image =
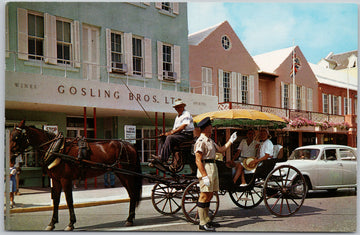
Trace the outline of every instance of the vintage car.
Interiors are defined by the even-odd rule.
[[[339,188],[356,188],[357,186],[356,178],[357,180],[357,157],[356,149],[348,146],[328,144],[324,144],[322,145],[312,145],[299,147],[294,150],[286,162],[277,163],[276,166],[283,165],[290,165],[296,167],[304,176],[308,190],[327,190],[330,192],[334,192]]]

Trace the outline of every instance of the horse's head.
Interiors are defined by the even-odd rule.
[[[20,154],[24,152],[27,147],[29,147],[30,143],[26,131],[25,120],[21,121],[19,125],[15,127],[13,131],[11,131],[10,136],[10,149],[11,153],[16,154]]]

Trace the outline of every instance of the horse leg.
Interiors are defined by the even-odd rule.
[[[117,173],[118,178],[119,178],[121,183],[126,189],[130,198],[129,213],[129,215],[127,219],[126,218],[125,226],[132,226],[134,222],[133,222],[135,218],[135,210],[139,200],[136,200],[136,197],[131,187],[131,185],[135,185],[133,184],[131,179],[135,177],[131,176],[127,176],[125,179],[123,175],[118,175]]]
[[[62,189],[61,184],[59,181],[51,179],[52,183],[51,192],[51,197],[53,201],[53,215],[51,221],[45,230],[50,231],[54,229],[55,228],[55,224],[58,223],[58,213],[60,201],[61,189]]]
[[[74,229],[74,225],[76,222],[76,218],[74,208],[72,190],[72,180],[70,179],[63,179],[61,182],[63,187],[67,204],[69,210],[70,218],[70,222],[66,228],[65,227],[65,231],[71,231]]]

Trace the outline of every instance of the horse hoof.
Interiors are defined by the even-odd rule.
[[[63,230],[66,231],[73,231],[74,229],[74,227],[72,226],[68,226]]]
[[[56,227],[54,226],[48,225],[45,229],[45,231],[51,231]]]
[[[133,226],[133,222],[130,221],[126,221],[125,226],[128,227]]]

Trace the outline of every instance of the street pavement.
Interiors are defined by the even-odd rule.
[[[102,186],[97,188],[93,187],[86,189],[84,187],[80,187],[76,189],[73,189],[73,193],[74,207],[76,208],[100,205],[112,204],[116,203],[125,202],[129,202],[129,197],[127,192],[125,188],[121,186],[112,188],[105,188]],[[21,195],[16,195],[14,199],[15,203],[15,208],[10,209],[10,213],[15,213],[30,212],[52,210],[52,201],[51,197],[50,188],[38,188],[20,188]],[[151,198],[151,191],[153,187],[153,184],[143,185],[142,192],[142,199]],[[62,191],[61,196],[60,205],[59,209],[67,209],[65,195]],[[4,197],[4,214],[6,209],[6,200]]]

